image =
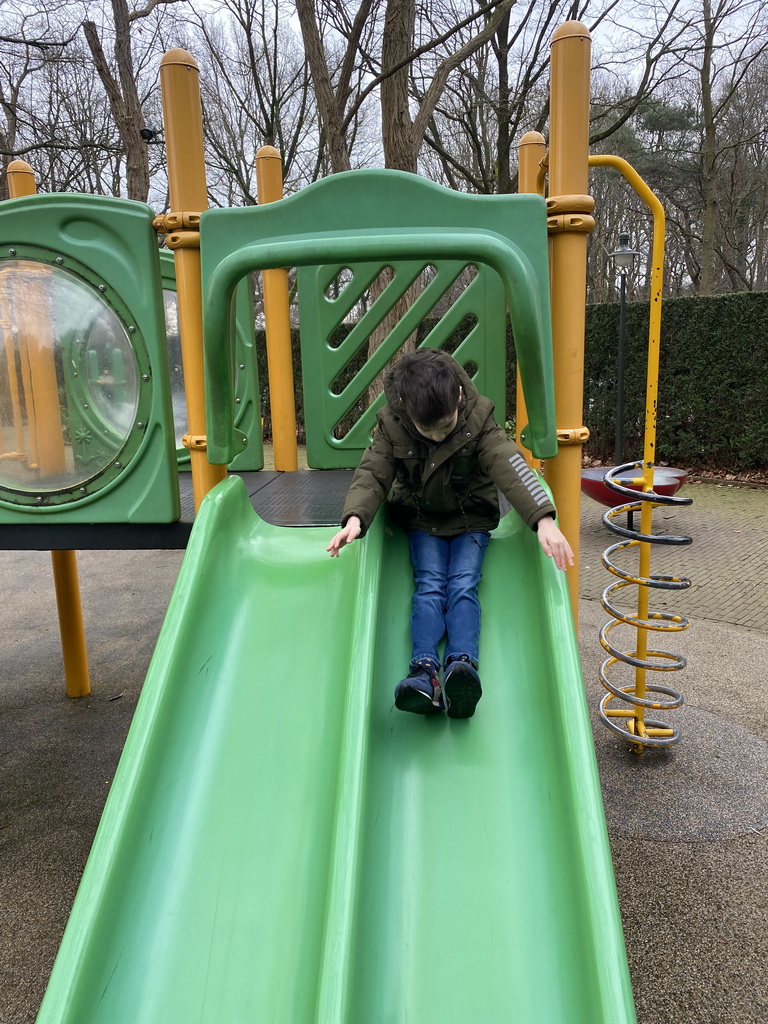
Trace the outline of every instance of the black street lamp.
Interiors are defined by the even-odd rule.
[[[624,413],[624,387],[626,288],[627,275],[633,270],[636,257],[642,255],[629,246],[629,233],[621,232],[619,238],[619,247],[613,252],[609,254],[620,277],[620,297],[619,336],[617,366],[617,395],[614,463],[617,467],[623,464],[623,455],[624,439],[623,435]]]

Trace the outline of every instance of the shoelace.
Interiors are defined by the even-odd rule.
[[[425,670],[429,675],[429,679],[433,689],[433,703],[437,704],[442,696],[442,692],[437,667],[431,662],[418,661],[414,664]]]

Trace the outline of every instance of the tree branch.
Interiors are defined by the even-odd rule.
[[[347,113],[342,124],[342,130],[346,130],[365,99],[386,79],[389,78],[403,68],[413,63],[417,58],[441,45],[463,28],[468,26],[484,15],[497,8],[505,10],[509,10],[518,0],[492,0],[492,2],[481,7],[475,12],[445,32],[440,36],[417,48],[404,59],[373,78],[360,93],[356,101]],[[495,31],[497,20],[493,22]]]
[[[94,61],[94,65],[107,93],[110,104],[114,110],[122,110],[124,105],[122,95],[119,84],[113,75],[99,38],[95,23],[87,20],[82,23],[83,31]]]
[[[501,21],[517,0],[501,0],[481,31],[441,63],[434,75],[431,83],[420,106],[413,124],[413,134],[416,139],[421,139],[442,93],[450,73],[489,39],[494,35]]]
[[[128,21],[131,22],[148,16],[159,5],[168,5],[180,2],[186,2],[186,0],[150,0],[144,8],[131,12],[128,17]]]
[[[17,37],[0,35],[0,43],[30,47],[42,50],[61,48],[66,47],[76,37],[78,29],[76,27],[68,38],[58,41],[30,40],[23,37]]]

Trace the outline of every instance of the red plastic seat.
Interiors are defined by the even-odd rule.
[[[608,466],[584,467],[581,472],[581,489],[589,497],[609,507],[615,507],[625,503],[627,498],[611,490],[604,484],[604,475],[614,467]],[[670,467],[654,467],[654,492],[670,497],[675,494],[685,482],[688,474],[686,470]],[[642,490],[642,486],[632,486],[633,490]]]

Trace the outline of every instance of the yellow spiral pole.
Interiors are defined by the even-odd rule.
[[[648,207],[653,217],[652,255],[643,460],[641,477],[615,476],[620,484],[642,485],[643,495],[652,496],[656,450],[657,413],[665,236],[665,215],[661,202],[634,168],[625,159],[612,155],[594,155],[589,157],[589,167],[607,166],[618,170]],[[660,502],[646,498],[640,502],[641,520],[640,532],[632,543],[639,545],[639,566],[636,578],[626,578],[638,584],[638,615],[631,620],[636,628],[636,649],[634,653],[635,675],[634,696],[638,701],[630,712],[609,711],[608,715],[626,717],[629,733],[637,737],[636,748],[642,748],[644,740],[677,740],[677,730],[664,728],[646,729],[645,712],[647,706],[655,706],[649,700],[646,676],[648,659],[649,608],[651,570],[651,548],[653,529],[653,510]],[[670,617],[678,628],[685,628],[687,621],[678,617]],[[608,513],[606,521],[610,521],[623,510],[623,506]],[[652,651],[651,656],[667,658],[663,652]],[[679,698],[667,706],[678,706],[683,700]],[[675,499],[676,503],[691,503],[685,499]],[[667,618],[656,614],[653,619]]]

